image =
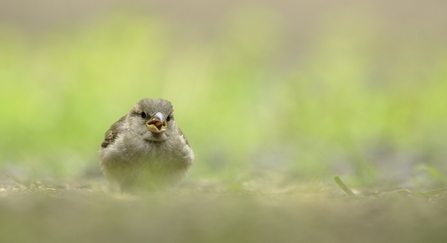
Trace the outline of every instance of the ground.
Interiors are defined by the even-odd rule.
[[[349,196],[335,182],[331,185],[320,183],[276,185],[263,189],[257,188],[257,182],[247,183],[236,189],[220,184],[202,181],[188,183],[173,190],[133,195],[107,192],[105,183],[96,181],[65,182],[58,186],[35,181],[27,185],[15,183],[0,188],[0,214],[2,218],[0,230],[0,242],[7,242],[444,242],[447,236],[445,229],[447,224],[446,193],[441,192],[429,194],[416,193],[403,189],[390,192],[379,192],[363,196]]]

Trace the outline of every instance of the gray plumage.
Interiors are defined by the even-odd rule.
[[[105,138],[101,145],[100,156],[102,171],[109,182],[114,186],[119,188],[123,191],[132,191],[136,189],[146,189],[151,190],[176,186],[181,182],[194,159],[194,154],[186,139],[174,120],[172,104],[168,101],[163,99],[150,99],[146,98],[139,101],[130,112],[113,124],[105,134]]]

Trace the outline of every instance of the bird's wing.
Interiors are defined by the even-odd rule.
[[[181,137],[182,137],[187,145],[190,146],[188,141],[184,134],[183,133],[180,128],[177,127]]]
[[[121,118],[110,127],[109,130],[106,131],[104,140],[101,145],[102,148],[106,148],[109,145],[113,143],[118,135],[123,129],[123,125],[124,121],[126,118],[126,116],[124,116]]]

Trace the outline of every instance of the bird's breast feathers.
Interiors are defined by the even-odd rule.
[[[129,132],[125,132],[118,135],[113,144],[101,149],[101,157],[104,162],[110,161],[119,162],[119,161],[132,163],[133,162],[137,162],[148,161],[145,163],[181,163],[190,165],[194,159],[194,153],[182,133],[180,136],[171,136],[168,140],[161,142],[148,141],[141,137]]]

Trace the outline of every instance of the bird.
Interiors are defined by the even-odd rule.
[[[194,161],[194,152],[174,119],[174,110],[170,100],[145,98],[137,102],[131,110],[112,125],[106,132],[99,153],[101,169],[105,177],[113,189],[117,189],[123,192],[134,192],[139,190],[156,191],[168,188],[174,188],[183,180]]]

